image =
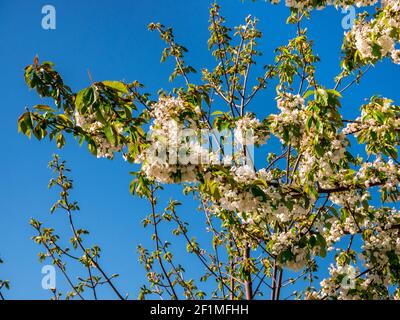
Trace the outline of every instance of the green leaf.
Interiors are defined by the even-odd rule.
[[[33,107],[34,109],[42,111],[47,111],[54,112],[54,109],[47,105],[37,105]]]
[[[90,138],[85,138],[87,139],[88,147],[89,151],[95,156],[97,156],[97,147],[94,141]]]
[[[110,143],[114,145],[115,143],[115,139],[113,130],[111,126],[108,125],[104,127],[104,133],[107,139]]]
[[[303,96],[304,99],[306,99],[313,94],[314,94],[314,90],[308,90]]]
[[[59,114],[57,117],[57,119],[66,124],[71,124],[71,120],[64,114]]]
[[[86,109],[93,105],[93,103],[96,101],[95,90],[91,87],[82,90],[77,94],[75,102],[77,110],[81,113],[85,113]]]
[[[102,83],[106,86],[118,91],[125,94],[129,94],[129,92],[126,86],[123,82],[117,81],[103,81]]]
[[[323,106],[328,106],[328,102],[329,96],[326,90],[322,88],[318,88],[316,91],[316,101],[322,105]]]
[[[309,116],[306,122],[306,130],[309,132],[311,128],[314,121],[314,120],[313,116]]]
[[[61,132],[57,134],[56,139],[57,148],[62,149],[66,142],[64,137],[62,133]]]

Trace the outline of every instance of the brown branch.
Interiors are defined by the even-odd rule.
[[[155,202],[154,194],[154,190],[152,187],[151,192],[151,198],[149,199],[151,204],[152,215],[154,232],[155,237],[156,249],[156,256],[163,273],[166,278],[176,300],[177,299],[178,301],[178,296],[175,291],[174,286],[171,281],[170,276],[166,270],[164,266],[163,262],[160,256],[159,239],[158,230],[157,226],[158,222],[156,221]]]

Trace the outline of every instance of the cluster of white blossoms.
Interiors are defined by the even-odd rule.
[[[187,166],[171,165],[165,162],[157,161],[155,162],[145,161],[142,166],[142,170],[148,178],[156,180],[161,183],[186,182],[196,182],[197,178],[198,169],[194,166]]]
[[[250,183],[254,181],[257,177],[257,175],[254,169],[249,165],[243,165],[237,167],[235,166],[230,169],[231,173],[234,178],[237,182],[248,183]]]
[[[333,245],[341,240],[343,236],[348,235],[355,235],[360,232],[360,229],[368,226],[369,221],[367,218],[368,210],[366,210],[362,207],[354,206],[351,209],[353,214],[349,214],[346,218],[342,219],[335,216],[332,216],[324,221],[319,223],[319,229],[321,229],[323,235],[327,243],[328,250],[332,250],[334,249]],[[371,210],[374,208],[370,205],[369,210]],[[358,220],[356,222],[356,216]],[[345,207],[344,203],[342,206]],[[351,203],[351,200],[348,202]]]
[[[213,181],[217,187],[219,198],[210,198],[213,212],[217,214],[222,211],[228,211],[238,216],[247,225],[267,231],[274,222],[278,222],[281,226],[288,225],[293,225],[289,232],[271,232],[269,244],[272,253],[277,256],[280,264],[288,268],[296,271],[302,269],[312,255],[318,254],[319,247],[317,246],[312,250],[307,246],[300,246],[299,242],[302,235],[299,230],[295,231],[298,222],[301,222],[306,220],[313,202],[301,197],[293,197],[289,193],[285,193],[274,185],[274,177],[270,170],[262,169],[256,172],[252,166],[247,165],[235,166],[230,169],[229,178],[223,175],[218,175],[214,176],[209,172],[203,177],[207,180]],[[253,189],[252,188],[256,185],[259,191],[255,193]],[[306,230],[301,230],[306,234]]]
[[[282,143],[290,143],[294,147],[299,146],[300,143],[305,131],[304,127],[307,117],[304,99],[299,95],[295,95],[288,93],[278,95],[277,106],[281,111],[279,114],[269,116],[271,133],[279,137]]]
[[[333,134],[329,146],[326,146],[327,149],[322,156],[318,157],[316,155],[312,148],[312,143],[308,140],[313,139],[311,135],[306,136],[301,143],[303,149],[303,153],[299,163],[298,170],[296,173],[299,183],[304,183],[307,181],[310,174],[319,182],[320,187],[325,188],[334,188],[335,182],[339,181],[344,182],[343,175],[346,172],[337,168],[340,161],[345,158],[347,148],[349,143],[344,134]]]
[[[299,237],[294,231],[290,231],[286,232],[274,233],[271,237],[272,245],[272,249],[271,253],[277,256],[281,256],[287,253],[287,254],[281,263],[286,267],[294,271],[298,271],[302,269],[306,263],[309,258],[310,251],[308,247],[301,247],[298,245]]]
[[[381,185],[381,189],[387,192],[393,192],[397,191],[397,186],[400,185],[400,169],[398,165],[397,166],[391,158],[387,162],[382,159],[382,157],[377,157],[374,162],[369,162],[363,163],[360,169],[357,173],[357,179],[359,182],[364,184],[366,188],[376,185]]]
[[[381,11],[376,17],[370,21],[366,21],[364,16],[356,22],[352,29],[346,33],[345,37],[347,45],[355,47],[363,59],[369,62],[375,62],[375,61],[385,57],[390,57],[395,64],[400,64],[400,50],[396,50],[395,47],[396,43],[400,40],[400,4],[398,0],[387,0],[383,2]]]
[[[355,135],[353,136],[358,137],[360,133],[364,130],[367,130],[373,127],[378,127],[379,125],[375,119],[365,119],[363,122],[361,117],[357,117],[355,120],[347,124],[345,128],[344,128],[342,132],[347,135],[350,134]],[[381,129],[387,129],[386,125]]]
[[[389,130],[398,131],[400,130],[400,118],[398,117],[399,107],[394,105],[392,100],[385,98],[378,98],[378,101],[373,101],[361,107],[361,116],[356,118],[354,121],[348,123],[342,132],[347,135],[351,134],[358,137],[366,131],[373,131],[378,137],[387,135]],[[380,117],[375,116],[377,112],[379,112],[386,116],[384,120]]]
[[[273,200],[264,204],[261,199],[257,199],[254,195],[249,192],[235,192],[233,188],[227,188],[226,192],[219,203],[214,205],[214,212],[218,212],[222,209],[231,211],[236,213],[245,223],[268,229],[274,219],[281,222],[286,223],[293,221],[293,216],[305,215],[304,206],[296,205],[291,210],[281,203],[279,204],[277,210],[272,207]],[[299,239],[301,236],[291,231],[286,232],[275,232],[271,235],[269,243],[271,249],[271,253],[277,256],[278,260],[281,265],[294,271],[298,271],[304,267],[311,255],[318,255],[318,246],[312,252],[308,246],[299,246]]]
[[[166,96],[164,97],[160,97],[158,102],[152,107],[151,115],[154,119],[153,121],[152,128],[163,129],[169,130],[168,129],[171,120],[174,120],[182,124],[183,121],[187,121],[191,127],[196,127],[196,122],[201,114],[201,109],[197,106],[194,108],[192,108],[180,98]],[[188,117],[189,113],[190,113],[192,117]]]
[[[334,5],[334,6],[347,7],[351,5],[354,5],[358,7],[370,6],[376,4],[379,0],[325,0],[318,4],[317,8],[320,9],[325,8],[323,7]],[[315,0],[284,0],[286,6],[293,8],[299,9],[310,8],[315,7]],[[269,0],[273,4],[279,4],[282,0]]]
[[[336,176],[342,187],[348,187],[348,190],[339,192],[335,192],[330,195],[330,201],[336,205],[343,206],[352,207],[370,198],[369,188],[375,186],[379,186],[381,191],[387,194],[393,193],[397,194],[400,183],[400,167],[391,159],[385,161],[382,157],[378,156],[373,162],[366,162],[362,164],[358,171],[354,174],[347,174],[347,170],[342,171],[344,174],[342,179],[339,179],[340,174]]]
[[[358,269],[346,263],[340,262],[341,258],[341,253],[336,257],[336,265],[331,265],[330,270],[330,277],[321,282],[321,288],[320,292],[313,292],[307,297],[310,299],[317,299],[329,297],[346,300],[361,299],[379,299],[386,296],[385,292],[392,283],[390,269],[393,262],[396,269],[397,262],[396,258],[400,255],[400,214],[398,210],[386,208],[376,209],[370,206],[358,223],[358,227],[362,228],[363,240],[362,251],[360,255],[365,271],[362,272]],[[336,229],[332,233],[339,234],[335,240],[337,242],[346,231],[339,222],[332,224],[331,228]],[[359,209],[357,213],[361,213],[362,209]],[[356,231],[350,233],[354,235]],[[398,296],[398,292],[393,295]],[[358,229],[358,233],[362,232]]]
[[[212,176],[209,172],[205,174],[205,179],[215,181],[218,187],[218,191],[221,197],[218,201],[214,201],[220,208],[226,210],[238,213],[247,223],[253,222],[252,215],[253,212],[257,211],[262,201],[262,198],[254,196],[250,191],[245,191],[236,184],[231,181],[227,181],[226,177],[218,175],[219,176]],[[253,168],[248,165],[233,167],[231,168],[230,172],[234,180],[238,183],[245,185],[254,182],[257,177],[257,175]],[[246,217],[243,217],[242,213],[246,213]]]
[[[136,162],[142,162],[142,170],[148,178],[156,180],[162,183],[185,182],[192,182],[196,181],[200,168],[200,159],[206,160],[209,156],[208,150],[202,147],[196,140],[192,139],[198,128],[197,124],[201,115],[201,111],[198,107],[192,108],[181,99],[172,97],[160,97],[159,101],[154,105],[151,114],[154,119],[149,131],[148,138],[150,145],[138,158]]]
[[[210,155],[213,155],[207,149],[203,147],[196,141],[191,140],[187,141],[183,141],[184,137],[181,134],[182,127],[178,125],[176,121],[170,121],[169,125],[165,125],[161,128],[157,128],[153,127],[148,137],[150,145],[135,161],[142,164],[142,170],[148,178],[156,180],[162,183],[185,182],[195,182],[201,169],[201,166],[213,160]]]
[[[362,200],[362,196],[356,191],[358,190],[351,189],[349,190],[339,192],[335,192],[330,195],[330,201],[335,204],[339,206],[353,206]]]
[[[241,117],[235,121],[234,137],[237,143],[243,145],[254,144],[258,146],[266,143],[269,137],[269,133],[264,126],[252,113],[248,113]]]
[[[298,109],[302,109],[304,106],[305,100],[300,95],[296,95],[289,93],[284,93],[279,96],[277,100],[277,105],[280,110],[285,113],[289,113],[294,110]]]
[[[343,207],[353,208],[364,201],[370,199],[371,195],[368,189],[374,186],[379,186],[382,193],[389,194],[395,194],[397,199],[400,182],[400,167],[391,159],[385,161],[382,157],[378,156],[373,162],[364,162],[357,172],[342,170],[336,173],[333,181],[337,181],[341,187],[347,188],[347,190],[335,192],[331,193],[329,200],[336,205]],[[324,187],[333,187],[333,184],[321,185]]]
[[[329,249],[331,250],[333,249],[332,245],[340,240],[343,236],[345,231],[340,220],[335,217],[333,217],[326,221],[330,224],[330,228],[324,227],[322,231],[323,231],[325,239],[327,243]]]
[[[390,284],[390,278],[389,274],[376,273],[372,271],[363,278],[356,278],[359,273],[359,269],[350,265],[338,266],[339,265],[333,266],[330,267],[330,277],[321,281],[321,292],[311,292],[307,297],[307,299],[318,299],[330,297],[341,300],[378,300],[388,296],[385,293],[386,284]]]
[[[394,256],[400,256],[400,214],[397,210],[385,208],[381,210],[374,210],[375,217],[374,221],[369,222],[369,232],[365,232],[362,256],[364,263],[367,268],[373,268],[384,269],[391,263],[390,258]]]
[[[347,149],[348,144],[349,144],[347,140],[345,139],[344,135],[339,135],[338,137],[331,142],[331,149],[326,153],[326,157],[333,163],[335,164],[339,164],[340,160],[341,160],[345,157],[345,153]]]
[[[273,185],[273,178],[271,172],[263,169],[256,172],[251,166],[247,165],[232,167],[230,171],[233,181],[228,181],[222,176],[212,177],[208,174],[204,177],[207,179],[212,179],[217,182],[219,193],[221,197],[217,203],[223,209],[237,213],[241,217],[248,223],[269,223],[273,221],[277,221],[281,223],[286,223],[305,216],[308,210],[309,204],[305,205],[304,198],[294,199],[288,194],[285,194]],[[250,188],[256,184],[259,195]],[[290,205],[287,204],[290,200]]]
[[[185,182],[194,182],[198,180],[198,176],[212,165],[232,165],[232,162],[244,162],[247,157],[251,157],[249,150],[243,151],[245,147],[264,144],[270,135],[265,125],[249,113],[236,120],[233,132],[226,130],[222,132],[206,129],[200,107],[194,107],[180,98],[168,97],[161,97],[158,102],[154,104],[150,116],[154,119],[150,128],[147,138],[149,146],[135,161],[142,164],[142,171],[150,178],[162,183]]]
[[[325,279],[320,282],[321,290],[320,297],[331,296],[337,296],[338,299],[345,300],[350,300],[355,299],[348,295],[348,292],[356,288],[356,277],[359,272],[359,270],[352,266],[347,264],[343,265],[336,263],[335,265],[331,264],[329,270],[330,278]]]
[[[97,121],[95,114],[87,114],[81,115],[76,109],[74,116],[76,125],[80,127],[85,131],[90,134],[96,146],[98,158],[107,158],[111,159],[114,157],[114,153],[121,151],[122,147],[114,145],[109,141],[104,133],[104,126],[101,122]],[[117,126],[118,133],[122,132],[122,126]]]

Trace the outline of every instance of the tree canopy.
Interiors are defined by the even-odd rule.
[[[400,65],[400,50],[395,48],[400,39],[400,5],[398,1],[355,0],[285,0],[291,11],[286,23],[296,25],[296,34],[275,50],[275,60],[265,65],[263,74],[255,74],[252,67],[263,60],[257,44],[263,36],[254,17],[248,16],[241,25],[230,27],[216,2],[210,8],[208,49],[216,61],[212,69],[188,65],[188,49],[177,42],[172,29],[159,23],[151,23],[148,30],[157,32],[165,43],[161,61],[171,60],[175,63],[169,80],[183,79],[185,85],[170,92],[147,93],[142,82],[99,81],[75,93],[64,82],[53,63],[36,61],[25,68],[25,82],[42,97],[54,99],[54,105],[37,105],[25,111],[18,120],[18,128],[24,134],[41,140],[48,137],[61,149],[66,143],[65,135],[72,135],[95,156],[112,159],[118,154],[131,164],[140,164],[140,168],[133,173],[131,194],[148,199],[152,210],[144,222],[144,227],[152,227],[153,250],[139,246],[140,260],[146,269],[148,285],[142,287],[139,297],[158,295],[165,298],[188,298],[252,299],[264,296],[282,300],[282,289],[302,281],[290,297],[302,299],[398,299],[400,295],[400,212],[394,207],[399,198],[400,174],[398,156],[400,125],[400,107],[388,97],[372,96],[360,108],[360,116],[354,119],[345,119],[342,114],[342,96],[350,93],[351,87],[362,81],[362,76],[385,58]],[[333,88],[319,83],[315,75],[320,59],[302,22],[312,18],[312,11],[328,5],[340,7],[377,5],[375,14],[359,13],[353,27],[344,35],[340,68]],[[185,195],[197,200],[205,219],[206,231],[189,227],[179,214],[179,201],[171,200],[167,208],[160,208],[156,198],[166,184],[182,184]],[[204,292],[196,279],[186,278],[185,267],[175,262],[169,241],[163,241],[158,228],[165,224],[171,226],[173,234],[187,241],[187,251],[198,257],[199,265],[205,271],[199,282],[211,281],[216,287],[210,292]],[[75,229],[73,246],[84,251],[82,263],[90,271],[94,264],[101,276],[91,275],[79,285],[72,284],[70,297],[83,295],[85,287],[94,288],[100,283],[113,286],[112,281],[97,265],[98,252],[96,248],[86,249],[81,243]],[[253,101],[264,90],[275,90],[277,99],[266,103],[278,105],[278,112],[261,119],[252,108]],[[40,236],[35,240],[56,256],[47,258],[61,260],[70,254],[57,246],[51,230],[42,231],[39,221],[32,221]],[[63,176],[53,181],[64,189],[58,206],[69,212],[75,206],[65,201],[70,186]],[[208,231],[212,236],[212,251],[204,249],[191,235]],[[317,281],[319,268],[327,267],[323,262],[329,252],[334,252],[334,262],[329,268],[329,277]],[[253,158],[261,153],[266,159],[261,167],[257,167]],[[363,145],[367,156],[357,155],[354,145]],[[201,72],[201,82],[191,81],[194,72]],[[281,148],[268,146],[273,141],[279,143]],[[60,163],[52,164],[60,173]],[[115,289],[118,298],[124,297]],[[281,1],[271,0],[274,5]]]

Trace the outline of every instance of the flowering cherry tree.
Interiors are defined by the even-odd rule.
[[[400,299],[400,212],[394,208],[399,198],[400,172],[398,158],[400,131],[400,107],[388,98],[373,95],[360,109],[360,116],[355,119],[342,119],[341,98],[375,65],[386,58],[400,65],[400,51],[395,48],[400,39],[400,3],[396,0],[285,0],[290,12],[287,22],[296,26],[296,35],[275,50],[275,61],[267,65],[263,74],[256,74],[253,67],[261,54],[257,46],[262,34],[257,28],[257,19],[250,16],[239,26],[229,28],[217,3],[211,6],[208,47],[216,61],[214,68],[201,70],[201,83],[193,83],[191,77],[196,70],[186,62],[187,49],[176,42],[172,29],[157,23],[150,24],[149,29],[158,33],[166,45],[161,60],[173,59],[175,65],[169,81],[183,80],[184,85],[169,92],[160,91],[157,96],[146,93],[141,82],[98,81],[76,93],[66,85],[52,63],[36,61],[25,69],[25,83],[42,97],[54,99],[55,106],[37,105],[23,113],[18,121],[19,130],[40,140],[47,136],[61,148],[65,145],[65,135],[72,135],[94,155],[111,159],[119,155],[132,164],[138,164],[131,186],[131,194],[148,200],[151,210],[143,225],[152,228],[153,250],[138,246],[140,260],[146,269],[148,284],[141,288],[139,298],[156,295],[174,299],[184,298],[253,299],[262,296],[277,300],[288,297],[308,299]],[[329,5],[338,7],[357,6],[377,6],[373,17],[366,13],[359,14],[353,28],[344,35],[340,70],[331,89],[316,80],[315,73],[319,59],[302,23],[311,16],[312,11]],[[172,199],[166,208],[160,208],[157,196],[166,184],[181,184],[185,195],[196,200],[205,219],[206,231],[212,235],[212,242],[207,248],[196,241],[195,235],[203,231],[198,228],[189,230],[189,226],[179,214],[179,202]],[[187,241],[187,251],[196,256],[205,273],[199,280],[216,286],[211,292],[203,292],[197,279],[187,278],[184,266],[176,262],[170,242],[163,240],[159,230],[165,225],[171,226],[174,235]],[[275,101],[265,101],[265,105],[276,103],[278,112],[261,119],[252,109],[254,98],[270,87],[272,80],[277,82]],[[81,296],[84,288],[102,281],[91,275],[80,287],[71,284],[74,289],[70,296]],[[97,260],[98,250],[85,250],[84,265],[90,269]],[[326,278],[316,280],[329,255],[334,256]],[[366,156],[356,155],[349,142],[365,146]],[[255,157],[269,149],[266,162],[256,161]],[[281,152],[269,146],[270,141],[280,142]],[[103,273],[104,283],[112,285],[112,280]],[[40,222],[33,222],[40,233]],[[55,254],[64,255],[63,251],[55,250]],[[115,288],[118,297],[123,298]]]

